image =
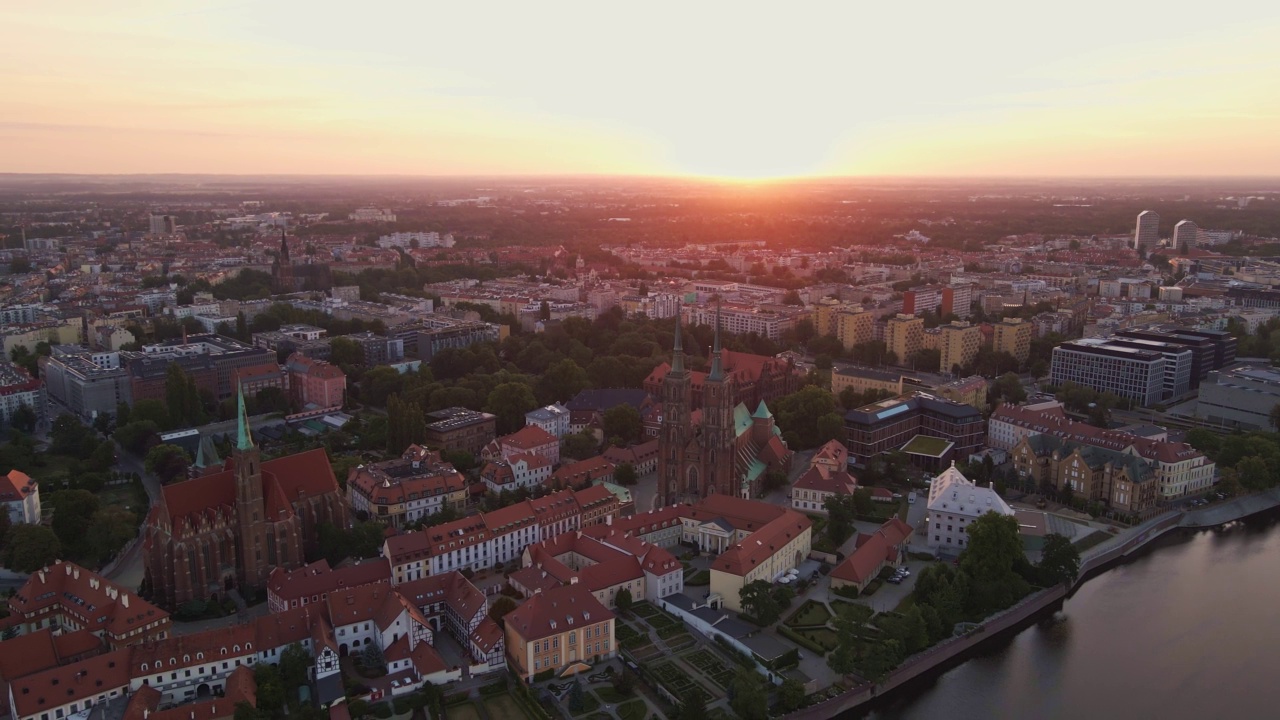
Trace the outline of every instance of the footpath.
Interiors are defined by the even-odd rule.
[[[867,702],[937,668],[1064,600],[1077,587],[1094,574],[1142,548],[1175,528],[1208,528],[1239,520],[1280,506],[1280,487],[1269,490],[1196,510],[1172,510],[1124,531],[1082,553],[1080,572],[1075,582],[1070,587],[1063,585],[1045,589],[1028,596],[1012,607],[988,618],[974,629],[964,635],[945,640],[909,658],[878,683],[868,682],[857,686],[830,700],[785,715],[790,720],[824,720],[854,709]]]

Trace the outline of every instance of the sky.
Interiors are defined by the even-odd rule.
[[[383,174],[418,175],[577,174],[704,176],[737,179],[843,175],[1153,177],[1277,175],[1280,160],[1280,2],[1143,4],[1126,0],[1056,4],[1017,2],[580,2],[418,2],[52,0],[0,3],[0,172]]]

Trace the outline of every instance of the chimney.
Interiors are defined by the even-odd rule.
[[[126,592],[126,594],[122,595],[121,600],[122,604],[124,608],[129,608],[129,596]]]
[[[80,574],[78,566],[77,568],[72,569],[72,573],[73,579],[78,580]]]

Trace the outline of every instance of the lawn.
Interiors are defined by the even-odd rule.
[[[652,660],[657,658],[665,654],[653,644],[648,644],[632,649],[628,649],[637,660],[642,662]]]
[[[453,706],[446,708],[446,716],[448,720],[481,720],[480,712],[472,702],[462,704]],[[519,718],[524,716],[523,711],[511,717]]]
[[[902,448],[903,452],[937,458],[942,456],[954,443],[943,439],[929,436],[917,435]]]
[[[523,718],[528,719],[528,715],[512,695],[504,694],[488,698],[484,702],[484,709],[490,718],[501,718],[515,720]]]
[[[682,698],[694,692],[702,693],[706,697],[706,691],[691,678],[688,673],[673,663],[668,661],[653,667],[651,671],[654,678],[658,680],[674,697]],[[710,701],[710,697],[705,698]]]
[[[659,615],[660,611],[651,604],[646,601],[632,605],[631,612],[643,618],[647,619],[655,615]]]
[[[686,634],[681,634],[669,639],[665,641],[671,652],[676,653],[680,652],[689,648],[696,644],[690,635]]]
[[[634,699],[619,706],[617,709],[618,714],[621,720],[643,720],[647,711],[647,707],[644,701],[640,699]]]
[[[796,633],[828,651],[834,649],[838,643],[838,637],[835,631],[825,627],[820,628],[807,628],[795,630]]]
[[[618,622],[615,625],[615,636],[618,642],[624,647],[630,648],[631,646],[640,642],[646,642],[647,635],[639,632],[626,623]]]
[[[869,606],[858,603],[833,600],[831,605],[839,616],[850,619],[860,623],[866,623],[874,614],[874,610]]]
[[[825,605],[813,600],[808,600],[797,609],[785,622],[788,626],[794,627],[825,625],[832,615]]]
[[[625,695],[618,693],[613,687],[607,686],[593,690],[604,703],[611,704],[616,704],[624,702],[634,696],[631,695]]]
[[[685,585],[690,586],[704,586],[709,585],[710,579],[710,573],[706,570],[698,570],[690,576],[685,577]]]

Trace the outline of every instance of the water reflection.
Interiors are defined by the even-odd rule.
[[[1280,713],[1280,683],[1275,679],[1276,657],[1280,655],[1280,623],[1275,622],[1275,599],[1280,591],[1280,513],[1274,512],[1218,530],[1184,531],[1164,537],[1139,556],[1089,581],[1064,603],[1062,611],[1046,617],[1011,638],[994,642],[975,657],[932,680],[911,685],[871,711],[849,716],[883,720],[995,718],[1148,718],[1177,719],[1273,717]]]

